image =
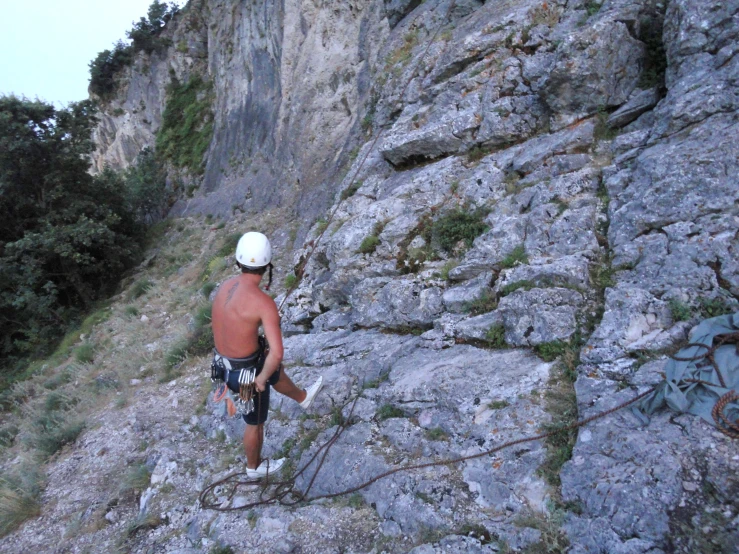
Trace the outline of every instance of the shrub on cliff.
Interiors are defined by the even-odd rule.
[[[115,44],[113,50],[105,50],[101,52],[89,63],[90,75],[89,91],[104,100],[109,99],[116,90],[115,77],[116,73],[133,62],[135,53],[142,51],[150,54],[169,45],[168,41],[162,39],[160,35],[167,22],[179,11],[179,7],[174,3],[168,4],[155,0],[149,7],[147,18],[140,18],[139,22],[134,22],[131,30],[126,33],[131,42],[130,46],[120,40]]]
[[[193,76],[187,83],[181,83],[175,79],[168,88],[168,97],[156,143],[157,153],[177,167],[186,168],[196,174],[202,173],[203,158],[210,144],[213,132],[212,91],[212,83],[204,81],[198,76]]]

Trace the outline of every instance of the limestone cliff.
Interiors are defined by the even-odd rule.
[[[299,468],[331,437],[352,399],[359,397],[345,433],[331,449],[310,494],[340,491],[400,465],[481,453],[504,442],[611,408],[659,381],[667,356],[686,341],[690,328],[703,318],[739,310],[739,0],[472,0],[240,1],[212,0],[192,3],[165,30],[173,45],[165,52],[137,58],[97,127],[95,165],[124,167],[154,139],[168,98],[166,85],[198,75],[213,83],[214,133],[193,196],[179,199],[172,214],[208,213],[230,217],[228,232],[258,224],[276,238],[281,277],[315,249],[298,288],[287,300],[283,320],[288,371],[302,385],[323,374],[327,386],[308,416],[287,400],[276,399],[265,445],[267,455],[286,455]],[[117,307],[118,319],[97,332],[110,343],[108,370],[123,372],[125,352],[138,348],[144,377],[122,418],[100,417],[125,429],[116,440],[93,428],[51,468],[44,524],[36,520],[9,538],[0,551],[53,549],[66,524],[65,514],[79,511],[85,546],[107,548],[121,539],[130,551],[206,552],[220,543],[255,552],[552,552],[597,553],[735,552],[739,539],[739,444],[695,416],[663,412],[645,426],[626,409],[589,424],[562,441],[538,441],[458,464],[396,474],[343,501],[257,508],[248,515],[201,509],[196,494],[207,483],[243,466],[241,458],[224,459],[224,443],[237,446],[244,424],[222,419],[211,402],[195,414],[199,386],[207,387],[206,357],[182,361],[177,388],[150,375],[164,349],[186,332],[202,281],[226,278],[226,255],[213,256],[215,230],[184,218],[141,272],[158,286],[146,299],[147,321],[134,327]],[[137,460],[154,472],[135,503],[95,476],[119,458]],[[252,489],[232,497],[218,489],[223,507],[244,506],[257,496]],[[156,394],[183,412],[156,415]],[[305,492],[310,481],[302,476],[295,485]],[[163,269],[170,257],[183,267]]]

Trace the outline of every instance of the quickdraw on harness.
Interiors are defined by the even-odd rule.
[[[231,360],[215,352],[211,366],[211,381],[214,386],[214,402],[226,401],[229,415],[233,416],[237,413],[245,415],[254,411],[255,380],[259,367],[259,363],[263,351],[260,344],[260,349],[257,355],[241,360]],[[231,362],[255,362],[248,367],[234,368]],[[235,373],[239,373],[235,383],[231,382]],[[238,392],[238,397],[234,396],[231,392]],[[231,387],[238,387],[237,391],[233,391]],[[234,407],[232,409],[229,400]]]

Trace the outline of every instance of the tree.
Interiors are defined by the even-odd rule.
[[[95,108],[90,101],[79,102],[57,111],[49,104],[9,96],[0,98],[0,335],[0,356],[6,363],[36,349],[51,337],[58,334],[72,317],[87,308],[116,284],[120,273],[136,259],[139,249],[136,238],[139,233],[125,188],[111,179],[93,178],[89,173],[89,155],[92,149],[91,130],[95,122]]]

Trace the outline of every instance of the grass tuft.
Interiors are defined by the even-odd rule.
[[[74,354],[75,358],[77,362],[85,364],[90,363],[94,360],[94,346],[90,343],[84,343],[75,349]]]
[[[490,312],[496,309],[498,305],[498,300],[492,293],[486,290],[479,297],[472,301],[467,303],[464,308],[465,311],[474,315],[479,315]]]
[[[379,421],[383,421],[387,419],[405,417],[404,412],[400,409],[396,407],[389,404],[385,404],[378,409],[376,413],[376,416]]]
[[[503,324],[496,324],[491,327],[485,334],[485,341],[491,348],[498,349],[503,349],[508,347],[507,343],[505,339],[505,328]]]
[[[364,254],[370,254],[374,253],[377,247],[381,242],[378,236],[374,235],[369,236],[365,237],[359,247],[358,252]]]
[[[512,251],[507,254],[501,262],[501,268],[507,269],[519,264],[528,264],[529,261],[523,244],[522,244],[515,247]]]
[[[128,301],[134,300],[142,296],[151,289],[154,285],[154,283],[148,279],[140,279],[135,282],[129,290],[127,297]]]

